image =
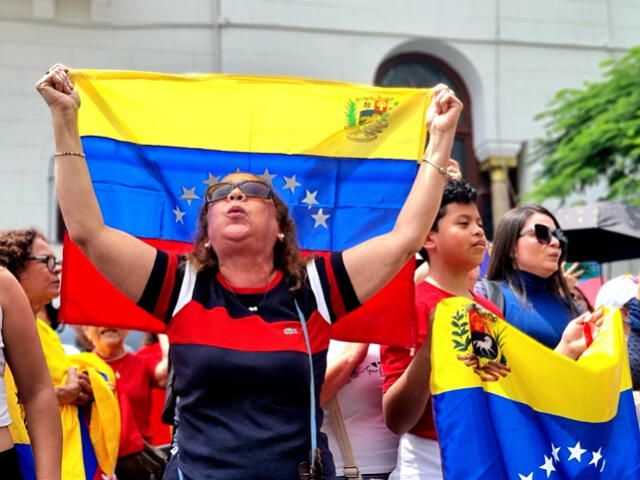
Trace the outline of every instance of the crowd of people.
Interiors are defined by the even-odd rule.
[[[436,86],[427,112],[428,146],[411,190],[391,232],[329,256],[303,258],[297,246],[295,226],[286,205],[263,178],[247,173],[233,173],[207,188],[192,252],[184,256],[167,253],[104,224],[91,183],[76,123],[80,101],[63,65],[57,64],[35,86],[51,110],[55,141],[57,195],[69,235],[96,268],[132,301],[167,324],[168,336],[156,338],[135,354],[125,344],[127,330],[92,325],[83,329],[92,351],[69,355],[46,319],[45,306],[59,294],[60,264],[43,235],[35,230],[17,230],[0,233],[0,311],[2,322],[1,371],[6,357],[6,395],[0,395],[0,472],[13,471],[11,478],[27,478],[18,469],[16,426],[27,432],[33,454],[35,479],[83,479],[91,460],[103,478],[133,479],[346,478],[387,479],[442,479],[438,440],[430,404],[429,380],[432,312],[440,301],[449,297],[468,297],[556,352],[574,360],[587,349],[586,327],[596,336],[603,312],[577,303],[573,270],[563,273],[567,242],[554,215],[541,206],[518,207],[508,212],[496,227],[487,279],[476,279],[488,246],[473,187],[461,178],[456,162],[449,160],[462,104],[445,84]],[[428,261],[416,283],[417,343],[413,348],[329,341],[328,327],[376,294],[420,250]],[[640,345],[640,289],[636,286],[629,297],[601,301],[622,309],[630,345]],[[486,381],[495,382],[508,373],[510,367],[490,361],[481,368],[471,355],[461,358]],[[277,322],[295,325],[296,337],[283,339]],[[159,419],[164,406],[164,419],[172,424],[171,436]],[[634,388],[638,388],[640,363],[633,368]],[[227,335],[238,324],[246,335]],[[154,447],[170,441],[171,447],[163,451]]]

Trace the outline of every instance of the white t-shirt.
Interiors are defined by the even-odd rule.
[[[4,343],[2,335],[3,313],[1,306],[0,307],[0,427],[11,425],[11,420],[8,411],[6,396],[6,390],[4,380],[4,373],[6,361],[5,362],[4,347]]]
[[[356,464],[361,474],[390,473],[396,465],[398,442],[398,437],[387,429],[384,423],[382,409],[382,391],[383,375],[381,370],[379,345],[370,345],[364,361],[353,370],[347,383],[339,390],[337,397],[351,445]],[[343,476],[344,459],[332,427],[331,416],[326,408],[322,431],[327,434],[336,469],[336,475]],[[346,343],[332,340],[328,350],[328,364],[342,353]]]

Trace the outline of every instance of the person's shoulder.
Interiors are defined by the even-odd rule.
[[[503,312],[501,312],[499,307],[493,302],[489,299],[483,296],[474,294],[474,300],[486,309],[490,311],[499,317],[503,317]]]
[[[416,301],[432,309],[443,299],[451,297],[452,295],[425,280],[416,285],[415,289]]]
[[[17,280],[9,270],[4,267],[0,266],[0,286],[6,286],[17,283]]]
[[[12,273],[7,269],[3,267],[0,267],[0,300],[4,300],[16,298],[17,295],[24,293],[18,281]]]

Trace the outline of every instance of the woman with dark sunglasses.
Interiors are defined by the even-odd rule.
[[[588,321],[597,323],[602,313],[580,315],[574,303],[560,266],[566,256],[567,242],[555,217],[544,207],[536,205],[513,208],[499,221],[495,233],[487,279],[499,282],[504,298],[503,314],[508,322],[548,347],[576,360],[587,346],[584,337],[584,323]]]
[[[56,147],[56,187],[61,209],[71,238],[102,273],[130,299],[167,323],[171,362],[174,368],[177,424],[172,455],[164,477],[169,479],[334,478],[335,474],[325,435],[315,434],[323,417],[318,403],[325,370],[330,324],[375,295],[421,247],[438,209],[459,115],[463,106],[447,86],[437,86],[426,116],[430,137],[428,153],[392,231],[329,257],[302,259],[297,243],[295,227],[286,205],[259,176],[247,173],[232,173],[208,189],[199,217],[193,252],[184,257],[160,251],[126,233],[105,226],[92,186],[77,128],[77,116],[80,99],[67,74],[68,68],[57,64],[35,85],[51,109]],[[318,444],[325,474],[313,466]]]

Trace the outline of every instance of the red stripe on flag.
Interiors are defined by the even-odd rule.
[[[86,325],[107,326],[155,332],[162,332],[166,329],[164,323],[142,309],[114,287],[93,265],[73,242],[65,234],[63,253],[60,317],[62,322],[71,324]],[[142,241],[162,250],[177,253],[183,253],[191,250],[192,245],[187,243],[147,239]]]
[[[415,310],[415,288],[413,280],[413,276],[415,269],[415,260],[411,259],[403,268],[385,287],[360,307],[348,314],[331,327],[331,338],[344,341],[373,343],[408,346],[414,346],[417,338],[417,326]]]

